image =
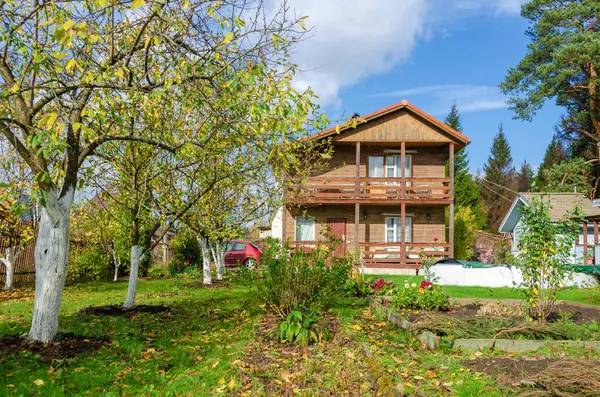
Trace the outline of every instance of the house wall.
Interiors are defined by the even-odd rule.
[[[407,145],[407,150],[417,150],[417,153],[409,153],[412,157],[412,169],[413,177],[418,178],[444,178],[446,161],[449,155],[447,146],[439,147],[411,147]],[[315,176],[321,176],[329,178],[356,178],[356,146],[336,145],[332,157],[327,166],[320,174]],[[368,177],[368,156],[385,155],[383,147],[369,146],[361,146],[360,171],[360,177],[364,178]],[[400,150],[400,143],[396,149]]]
[[[295,216],[310,216],[315,218],[315,236],[317,240],[323,239],[321,235],[327,230],[327,218],[346,218],[346,235],[347,249],[355,249],[355,210],[354,205],[324,205],[301,209],[286,209],[286,238],[295,242]],[[413,220],[413,242],[428,243],[433,243],[436,237],[439,243],[446,242],[444,207],[432,206],[406,206],[407,217],[411,216]],[[359,242],[385,242],[385,218],[391,216],[400,216],[400,208],[389,206],[373,206],[361,205],[360,209],[359,230]],[[363,219],[366,211],[367,219]],[[431,215],[427,220],[427,213]]]

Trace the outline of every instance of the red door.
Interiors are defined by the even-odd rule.
[[[346,251],[346,218],[328,218],[327,221],[331,229],[331,234],[335,236],[338,239],[342,241],[342,242],[337,248],[334,254],[337,258],[338,257],[345,255]]]

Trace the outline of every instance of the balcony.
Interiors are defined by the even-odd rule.
[[[311,178],[305,183],[291,188],[290,194],[292,202],[301,203],[372,203],[383,204],[404,201],[408,202],[412,201],[424,204],[448,204],[452,201],[450,182],[450,178],[359,178],[320,178]]]

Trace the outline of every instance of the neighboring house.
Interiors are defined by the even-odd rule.
[[[335,254],[341,255],[348,251],[362,250],[361,259],[366,273],[386,273],[409,274],[422,267],[422,259],[419,254],[423,251],[438,258],[453,256],[454,175],[453,170],[454,153],[469,144],[470,139],[405,101],[365,116],[356,128],[343,127],[338,135],[335,128],[314,135],[308,139],[331,139],[335,151],[324,172],[309,178],[308,182],[288,192],[286,210],[276,216],[272,225],[273,237],[282,237],[295,246],[309,248],[315,245],[329,225],[333,234],[344,242]],[[447,232],[445,215],[447,208],[450,220]],[[446,176],[446,165],[449,161],[450,176]]]
[[[530,204],[533,197],[540,197],[551,206],[549,214],[553,222],[564,220],[568,213],[579,205],[586,220],[582,225],[578,238],[573,247],[570,260],[571,264],[600,264],[600,245],[598,227],[600,219],[600,208],[593,205],[592,201],[580,193],[519,193],[515,199],[498,230],[503,233],[509,233],[511,237],[512,254],[517,257],[520,253],[519,242],[522,229],[521,212],[522,207]]]

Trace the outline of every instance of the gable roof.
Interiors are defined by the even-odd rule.
[[[470,143],[470,139],[458,131],[450,127],[439,120],[418,108],[410,103],[405,98],[400,102],[361,117],[365,121],[360,121],[357,125],[367,124],[371,121],[396,111],[403,109],[421,119],[427,121],[441,129],[453,138],[457,142],[465,146]],[[336,134],[337,127],[333,127],[308,137],[307,139],[318,139],[327,137]],[[340,126],[340,133],[352,129],[350,123],[346,123],[346,125]]]
[[[499,229],[500,232],[512,232],[520,217],[519,209],[525,205],[530,205],[531,201],[534,197],[540,197],[546,203],[550,203],[549,215],[552,222],[558,222],[564,219],[567,214],[577,206],[581,208],[583,216],[587,218],[600,216],[600,208],[594,207],[591,200],[581,193],[519,193],[506,215]]]

